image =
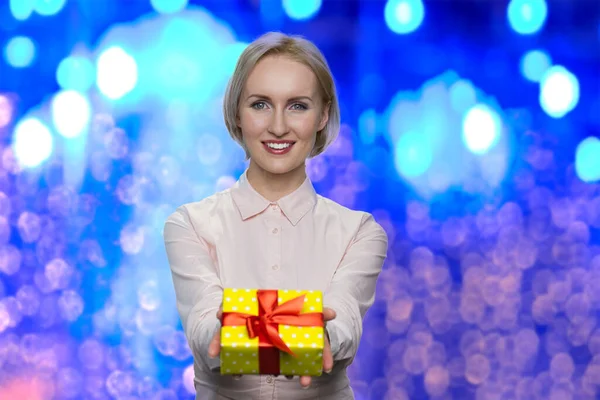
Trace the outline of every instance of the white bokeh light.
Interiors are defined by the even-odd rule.
[[[85,132],[89,124],[91,116],[91,106],[87,98],[79,92],[70,90],[60,92],[54,96],[51,107],[53,123],[58,133],[67,138],[74,138]]]
[[[465,145],[472,153],[481,155],[487,153],[494,145],[498,141],[501,131],[502,124],[499,116],[494,110],[487,106],[482,104],[478,104],[465,113],[462,130],[463,141]]]
[[[547,70],[540,82],[540,94],[539,99],[542,109],[550,116],[554,118],[561,118],[574,109],[579,100],[580,92],[579,83],[575,75],[562,66],[554,66]]]
[[[107,49],[98,57],[97,64],[97,86],[104,95],[111,99],[116,100],[122,97],[134,89],[137,83],[138,77],[138,68],[135,59],[121,48],[116,45]]]
[[[32,168],[36,167],[48,159],[52,153],[53,149],[53,140],[52,135],[48,127],[37,118],[26,118],[16,125],[14,133],[13,146],[15,157],[21,166]]]

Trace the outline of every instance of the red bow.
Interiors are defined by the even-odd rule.
[[[261,374],[279,374],[279,349],[295,357],[295,355],[279,336],[279,325],[305,326],[324,327],[323,313],[309,313],[301,314],[304,302],[305,294],[301,295],[278,306],[278,290],[257,290],[257,297],[259,311],[258,316],[248,314],[232,312],[223,313],[222,326],[246,326],[250,338],[259,337],[259,365]]]

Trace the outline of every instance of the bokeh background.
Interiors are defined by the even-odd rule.
[[[162,240],[163,220],[178,206],[229,187],[246,168],[243,152],[230,139],[222,122],[221,101],[225,85],[245,45],[268,29],[301,34],[314,41],[328,58],[339,88],[343,125],[338,140],[321,156],[309,161],[308,170],[318,192],[349,207],[372,212],[388,232],[390,247],[374,305],[367,316],[361,348],[349,372],[357,399],[591,400],[600,397],[600,73],[600,3],[596,0],[385,0],[0,0],[0,400],[83,399],[193,399],[192,358],[176,313],[175,298]]]

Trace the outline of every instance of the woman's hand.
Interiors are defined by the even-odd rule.
[[[330,373],[333,367],[333,357],[326,329],[326,325],[324,328],[324,338],[323,361],[323,371],[326,373]],[[325,323],[328,321],[333,320],[336,316],[335,311],[329,308],[325,307],[323,310],[323,314]],[[300,382],[301,386],[305,389],[309,387],[311,383],[311,376],[300,376]]]
[[[324,339],[323,360],[323,371],[326,373],[330,373],[333,367],[333,356],[332,354],[328,336],[324,326],[324,331],[325,335]],[[208,347],[208,357],[215,358],[219,356],[221,345],[220,341],[221,336],[220,328],[215,334]],[[325,307],[323,311],[324,322],[332,320],[336,317],[335,311],[329,308]],[[303,388],[308,388],[311,383],[311,376],[300,376],[300,383]],[[218,319],[222,322],[222,306],[220,306],[216,314]],[[241,377],[241,375],[234,375],[235,379]],[[289,379],[294,378],[291,376],[285,376]]]
[[[221,344],[221,328],[215,334],[209,345],[208,349],[208,353],[209,357],[214,358],[218,357],[220,352]],[[219,320],[222,324],[222,304],[218,310],[216,315]],[[241,375],[233,375],[233,379],[237,379],[241,378]]]
[[[220,351],[221,344],[220,342],[221,330],[219,329],[215,334],[209,345],[208,350],[208,354],[210,358],[215,358],[219,355]],[[222,305],[221,305],[218,310],[216,315],[219,320],[222,324]]]

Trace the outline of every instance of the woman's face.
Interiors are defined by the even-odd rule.
[[[285,174],[303,168],[315,144],[316,133],[325,127],[328,117],[328,105],[323,104],[315,74],[305,65],[284,56],[267,56],[254,67],[248,78],[240,100],[238,123],[252,163],[261,169],[272,174]]]

